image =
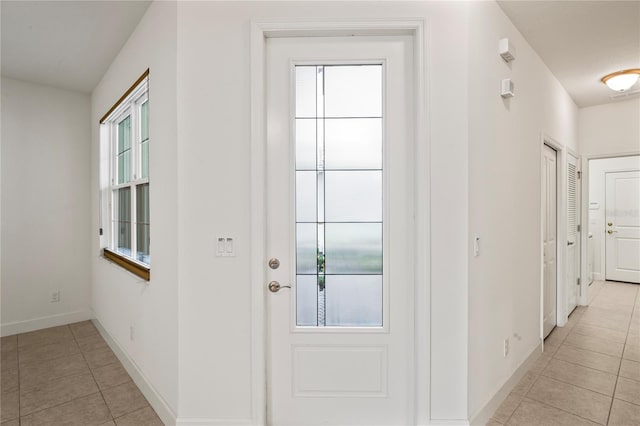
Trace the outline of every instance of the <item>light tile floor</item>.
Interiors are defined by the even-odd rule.
[[[76,426],[105,425],[159,426],[163,424],[91,322],[86,321],[2,338],[0,344],[1,356],[1,373],[0,418],[1,426],[16,426],[54,425]]]
[[[591,289],[589,307],[579,307],[572,313],[566,326],[556,328],[545,341],[544,351],[529,371],[496,410],[488,425],[525,425],[529,426],[578,425],[597,425],[640,426],[640,285],[614,282],[593,282]]]

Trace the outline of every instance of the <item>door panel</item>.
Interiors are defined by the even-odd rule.
[[[569,153],[567,165],[567,255],[566,270],[567,306],[569,315],[574,310],[577,305],[579,288],[578,283],[578,278],[580,275],[580,252],[581,242],[580,233],[578,229],[580,222],[580,181],[578,176],[579,166],[579,160]]]
[[[606,271],[606,280],[613,280],[640,283],[640,170],[630,172],[612,172],[606,173],[606,221],[605,225]]]
[[[556,151],[544,144],[543,149],[542,167],[543,213],[543,269],[543,337],[547,336],[557,324],[556,308],[557,280],[557,207],[557,170]]]
[[[268,39],[267,48],[267,253],[281,262],[277,269],[267,268],[267,278],[287,287],[267,294],[268,368],[268,422],[275,425],[349,425],[353,424],[390,425],[411,423],[411,351],[413,335],[413,262],[412,199],[413,187],[410,148],[413,108],[411,101],[411,37],[302,38]]]

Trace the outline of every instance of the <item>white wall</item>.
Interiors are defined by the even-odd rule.
[[[589,224],[588,233],[593,235],[587,244],[591,244],[594,252],[593,267],[594,280],[605,280],[605,246],[604,242],[605,232],[605,173],[609,172],[622,171],[640,170],[640,156],[631,156],[629,157],[624,157],[601,159],[594,159],[589,161]]]
[[[467,42],[468,4],[454,2],[352,2],[178,2],[178,103],[180,239],[180,417],[204,419],[247,419],[251,418],[251,286],[265,284],[250,282],[250,86],[250,25],[253,18],[347,19],[354,18],[414,17],[426,19],[429,127],[431,150],[431,192],[433,233],[431,243],[432,351],[431,414],[434,419],[467,419],[467,185]],[[216,236],[233,236],[237,243],[237,257],[215,258],[215,241]]]
[[[580,151],[581,155],[591,157],[615,154],[635,154],[640,153],[640,96],[629,100],[579,109],[579,129]]]
[[[91,189],[107,184],[99,179],[99,119],[137,79],[149,67],[150,163],[151,281],[145,282],[103,259],[99,250],[104,244],[98,237],[99,215],[99,199],[97,191],[93,191],[90,203],[92,210],[91,248],[92,272],[92,305],[97,319],[126,355],[138,368],[161,402],[154,406],[165,422],[175,422],[178,405],[178,250],[177,238],[178,230],[176,88],[176,41],[177,19],[176,2],[153,2],[147,11],[138,26],[92,93],[91,102],[92,162]],[[134,327],[134,338],[130,339],[130,327]]]
[[[2,336],[86,319],[89,318],[89,299],[90,261],[89,252],[90,154],[89,95],[2,78],[1,108],[2,112],[2,188],[2,265],[1,310]],[[60,289],[60,303],[50,303],[51,293]]]
[[[542,133],[548,135],[564,147],[577,151],[577,107],[541,60],[494,2],[473,2],[470,10],[469,161],[469,248],[475,235],[480,237],[480,255],[475,257],[469,252],[469,412],[472,419],[498,391],[541,342],[540,296],[541,290],[541,166]],[[507,36],[516,47],[517,54],[514,62],[506,64],[497,53],[498,40]],[[500,80],[511,77],[515,85],[515,97],[504,101],[499,94]],[[510,338],[510,354],[503,357],[504,338]],[[559,161],[561,182],[566,164],[564,152]],[[562,236],[564,216],[560,214],[558,233]]]

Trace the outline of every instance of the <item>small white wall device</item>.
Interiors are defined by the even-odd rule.
[[[506,98],[511,98],[515,96],[514,89],[514,85],[511,79],[503,79],[501,82],[501,91],[500,93],[502,97],[503,98],[508,99]]]
[[[515,46],[510,42],[508,38],[504,38],[499,40],[499,53],[503,60],[508,63],[515,59]]]

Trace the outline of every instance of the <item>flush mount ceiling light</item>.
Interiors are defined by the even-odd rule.
[[[606,75],[600,80],[605,84],[611,89],[618,92],[624,92],[628,90],[633,86],[634,86],[640,77],[640,69],[626,69],[628,70],[619,71]]]

